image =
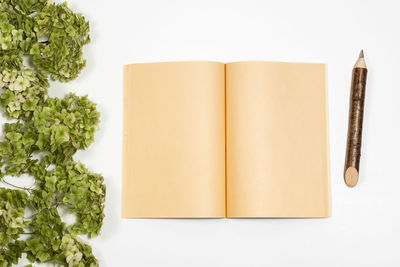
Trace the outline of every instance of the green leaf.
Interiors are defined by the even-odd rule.
[[[31,111],[35,110],[35,108],[38,102],[38,99],[34,99],[36,100],[26,100],[23,105],[23,110],[27,111]]]
[[[56,127],[55,131],[54,142],[55,146],[58,146],[63,143],[68,141],[69,140],[69,136],[68,129],[66,126],[60,125]]]
[[[10,132],[6,134],[6,137],[11,141],[15,142],[19,141],[22,137],[22,134],[15,132]]]

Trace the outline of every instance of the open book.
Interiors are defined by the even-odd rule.
[[[227,64],[215,62],[168,62],[157,63],[132,64],[124,66],[123,172],[122,193],[122,218],[268,217],[329,217],[331,212],[330,194],[326,64],[265,62],[236,62]]]

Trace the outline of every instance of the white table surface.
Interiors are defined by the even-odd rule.
[[[92,43],[84,48],[84,54],[88,61],[86,67],[78,79],[67,84],[53,83],[49,94],[60,97],[70,90],[80,95],[86,94],[98,104],[102,121],[95,141],[88,150],[79,152],[76,156],[92,170],[103,174],[107,185],[106,216],[101,236],[89,241],[102,267],[126,266],[318,266],[400,266],[400,120],[400,84],[399,80],[400,42],[400,1],[376,1],[328,1],[308,0],[254,1],[204,0],[200,1],[112,0],[68,0],[70,7],[83,14],[90,20]],[[172,61],[173,60],[208,60],[225,62],[243,60],[318,62],[328,62],[332,201],[332,218],[324,219],[179,219],[131,220],[121,219],[122,81],[122,65],[135,62]],[[369,72],[367,87],[360,180],[353,190],[346,187],[342,177],[345,152],[351,70],[361,48],[364,49]]]

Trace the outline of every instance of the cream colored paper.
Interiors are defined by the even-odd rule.
[[[268,62],[241,62],[224,64],[212,62],[174,62],[126,65],[124,69],[124,124],[122,216],[127,218],[144,217],[280,217],[327,217],[331,214],[329,168],[326,73],[326,66],[322,64],[311,64]]]
[[[124,106],[122,216],[126,218],[131,217],[225,217],[225,131],[224,64],[211,62],[174,62],[168,63],[133,64],[124,66]]]
[[[329,160],[327,111],[326,66],[322,64],[311,64],[268,62],[240,62],[226,64],[227,154],[227,217],[327,217],[331,214],[330,203]]]

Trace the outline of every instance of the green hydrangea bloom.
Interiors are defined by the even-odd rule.
[[[77,77],[81,70],[85,67],[86,63],[82,56],[82,46],[90,42],[89,31],[89,24],[82,15],[73,13],[68,7],[66,3],[59,5],[54,4],[46,5],[34,18],[34,30],[38,38],[43,39],[45,41],[35,43],[29,51],[33,56],[33,63],[41,70],[50,73],[52,78],[62,81],[68,81]]]
[[[22,255],[24,248],[24,241],[18,240],[24,232],[24,229],[28,226],[29,222],[24,219],[24,210],[28,203],[28,194],[22,191],[0,188],[0,266],[9,266],[12,264],[17,264],[19,259]]]
[[[86,62],[82,55],[82,47],[90,42],[89,29],[89,24],[81,14],[77,14],[71,11],[65,2],[62,4],[55,4],[45,0],[2,0],[0,3],[0,57],[6,52],[18,51],[26,55],[31,55],[33,59],[33,64],[41,71],[50,75],[52,79],[63,81],[69,81],[76,78],[85,66]]]

